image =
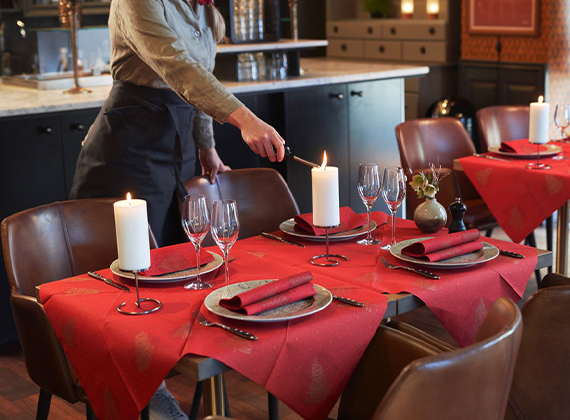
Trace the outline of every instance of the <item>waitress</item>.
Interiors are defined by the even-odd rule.
[[[177,197],[183,198],[186,193],[182,182],[194,176],[196,151],[203,171],[213,182],[217,173],[229,170],[221,161],[216,151],[213,136],[213,119],[220,123],[228,122],[240,129],[243,139],[254,152],[273,161],[284,158],[284,140],[275,129],[257,117],[225,88],[212,74],[214,68],[217,43],[225,37],[225,25],[222,17],[211,0],[113,0],[110,10],[109,25],[111,44],[111,72],[114,82],[110,94],[85,139],[77,164],[76,172],[70,196],[76,198],[111,196],[123,197],[128,192],[148,202],[149,223],[161,247],[178,241],[181,233]]]

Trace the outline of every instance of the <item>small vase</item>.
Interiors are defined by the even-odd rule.
[[[426,197],[426,200],[417,207],[414,212],[413,218],[416,225],[422,232],[433,233],[438,231],[445,226],[447,219],[447,214],[445,208],[434,198]]]

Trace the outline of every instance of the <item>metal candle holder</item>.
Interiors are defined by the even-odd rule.
[[[537,161],[532,163],[527,164],[526,167],[528,169],[535,169],[544,170],[551,169],[551,165],[542,163],[539,162],[540,152],[540,145],[541,144],[537,143]]]
[[[62,27],[69,28],[71,37],[72,58],[74,81],[74,87],[63,92],[65,94],[91,93],[91,91],[80,86],[79,83],[78,54],[77,47],[77,31],[79,24],[79,18],[81,14],[81,0],[59,0],[59,16]]]
[[[127,303],[123,302],[117,306],[117,310],[119,313],[127,315],[139,315],[148,314],[156,311],[162,307],[162,303],[158,299],[150,298],[140,298],[139,293],[138,280],[138,276],[139,272],[144,270],[132,270],[135,278],[136,298],[135,304],[138,310],[134,311],[126,311],[121,308]],[[147,310],[143,310],[141,306],[141,302],[153,302],[157,305],[152,308]]]
[[[326,245],[326,249],[325,254],[317,255],[312,257],[310,261],[313,265],[324,267],[328,267],[337,266],[339,263],[339,261],[331,258],[332,257],[343,259],[348,262],[349,258],[343,255],[339,254],[329,254],[329,238],[328,229],[335,228],[340,225],[324,227],[313,225],[314,227],[321,228],[325,228]],[[315,261],[321,258],[326,258],[327,263],[319,263]]]

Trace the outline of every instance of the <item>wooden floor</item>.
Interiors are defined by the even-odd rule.
[[[0,347],[0,420],[31,420],[35,418],[38,390],[37,386],[30,380],[27,374],[21,351],[17,343]],[[260,420],[267,419],[267,395],[264,389],[235,372],[228,372],[225,376],[230,401],[231,413],[234,418],[246,420]],[[427,308],[421,308],[399,317],[396,319],[411,323],[448,342],[453,343],[453,339],[447,333]],[[82,403],[70,404],[54,396],[49,420],[72,420],[85,418],[85,407]],[[167,386],[180,402],[183,409],[187,412],[190,407],[195,384],[181,374],[167,379]],[[280,402],[279,409],[280,419],[287,420],[300,420],[301,418]],[[543,230],[539,229],[537,233],[537,247],[545,249],[545,236]],[[536,282],[531,279],[525,292],[525,298],[536,290]],[[501,230],[493,233],[494,238],[503,238]],[[334,416],[334,409],[330,416]],[[543,275],[547,272],[543,269]],[[203,417],[201,412],[199,418]]]

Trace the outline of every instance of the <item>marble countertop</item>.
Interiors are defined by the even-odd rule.
[[[306,58],[301,60],[302,76],[289,77],[285,80],[278,80],[251,82],[221,81],[233,94],[252,93],[257,93],[323,85],[397,78],[420,76],[427,74],[430,69],[426,66],[420,66],[325,58]],[[27,88],[9,86],[0,84],[0,117],[6,117],[95,108],[102,106],[112,86],[101,86],[89,87],[93,91],[88,94],[69,95],[63,94],[61,90],[39,90]]]

